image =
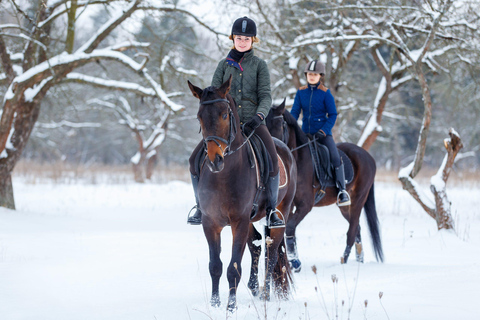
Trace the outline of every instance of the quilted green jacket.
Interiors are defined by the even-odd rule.
[[[214,74],[211,85],[219,88],[229,77],[232,73],[232,81],[230,93],[238,105],[238,110],[240,122],[244,123],[251,119],[255,114],[261,112],[266,118],[272,105],[270,82],[270,77],[268,67],[265,61],[255,56],[253,50],[246,53],[239,63],[228,57],[220,61]]]

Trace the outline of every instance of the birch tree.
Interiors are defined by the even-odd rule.
[[[168,115],[184,108],[170,99],[160,84],[151,77],[146,67],[148,57],[139,55],[134,58],[128,50],[133,49],[140,50],[145,44],[129,41],[110,45],[105,43],[110,34],[120,26],[125,24],[135,13],[150,10],[167,12],[178,11],[189,16],[208,28],[191,13],[187,10],[159,2],[106,0],[90,1],[64,1],[41,2],[31,18],[26,12],[27,8],[12,0],[12,9],[8,8],[20,23],[6,24],[0,25],[0,56],[3,72],[0,76],[1,83],[5,84],[7,88],[3,96],[2,111],[0,122],[0,206],[15,208],[12,185],[11,174],[26,145],[39,114],[42,101],[51,88],[67,79],[108,87],[117,90],[143,92],[152,91],[165,107]],[[111,18],[82,43],[76,44],[77,20],[85,9],[97,6],[109,6],[112,12]],[[137,78],[130,82],[103,79],[76,72],[86,65],[102,61],[113,61],[120,66],[135,73]],[[55,27],[60,19],[66,19],[68,28],[60,48],[56,47],[51,34],[58,33]],[[7,10],[6,2],[0,3],[1,10]],[[19,46],[18,39],[22,42]]]

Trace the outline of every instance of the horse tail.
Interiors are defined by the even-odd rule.
[[[365,202],[364,207],[366,214],[367,220],[371,236],[376,258],[377,261],[383,262],[384,258],[381,240],[379,226],[379,222],[376,210],[375,202],[374,189],[374,185],[373,183],[368,193],[366,204]]]
[[[291,287],[293,284],[293,276],[287,256],[286,251],[285,238],[283,238],[278,248],[278,257],[277,262],[273,270],[272,278],[273,280],[275,291],[278,297],[282,299],[287,299],[289,295]]]

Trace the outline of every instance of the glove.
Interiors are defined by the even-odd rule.
[[[249,120],[249,121],[245,123],[243,127],[243,131],[247,137],[258,127],[259,127],[263,120],[259,114],[258,114],[254,116]]]
[[[316,134],[315,132],[315,135],[314,135],[317,140],[326,137],[326,135],[324,131],[323,130],[319,130]]]

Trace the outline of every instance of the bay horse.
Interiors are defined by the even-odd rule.
[[[199,99],[200,106],[197,115],[200,125],[206,154],[203,168],[200,172],[198,188],[199,207],[202,213],[202,225],[209,248],[209,267],[212,283],[211,306],[220,307],[219,282],[222,272],[222,263],[220,259],[221,243],[221,231],[227,224],[231,226],[233,239],[231,259],[227,269],[229,288],[227,308],[232,313],[236,308],[236,292],[239,285],[242,273],[241,263],[245,248],[248,243],[252,259],[250,276],[248,286],[254,296],[260,295],[264,299],[269,300],[271,281],[278,297],[287,299],[292,281],[292,274],[286,254],[284,236],[285,228],[269,229],[265,237],[266,247],[265,260],[266,276],[264,290],[260,293],[258,277],[258,266],[261,247],[258,241],[263,238],[252,223],[265,217],[266,210],[266,192],[261,192],[258,197],[258,212],[252,219],[252,209],[258,186],[256,165],[252,166],[249,159],[250,151],[245,137],[236,129],[241,127],[236,104],[229,93],[232,77],[218,88],[209,86],[203,90],[187,81],[193,96]],[[279,158],[279,164],[283,163],[285,170],[284,183],[280,183],[277,207],[287,218],[292,206],[296,188],[296,163],[288,147],[278,139],[274,139]]]
[[[298,257],[296,241],[296,228],[314,206],[319,207],[335,204],[337,200],[337,191],[335,187],[326,188],[326,194],[319,202],[315,204],[315,196],[320,187],[315,175],[313,162],[308,145],[309,139],[299,126],[296,120],[285,108],[285,100],[278,106],[273,106],[266,120],[267,126],[272,136],[284,141],[292,151],[298,167],[297,187],[294,200],[295,212],[290,214],[286,226],[287,255],[293,270],[298,273],[301,269],[301,262]],[[364,149],[354,144],[348,143],[340,143],[336,146],[347,155],[352,163],[354,174],[353,180],[345,186],[351,198],[351,205],[339,207],[343,216],[349,223],[345,250],[341,258],[341,263],[346,263],[355,242],[356,260],[362,263],[364,254],[361,238],[359,220],[362,208],[364,207],[373,245],[376,260],[383,262],[383,253],[378,218],[376,210],[374,192],[374,180],[376,172],[376,164],[374,158]]]

